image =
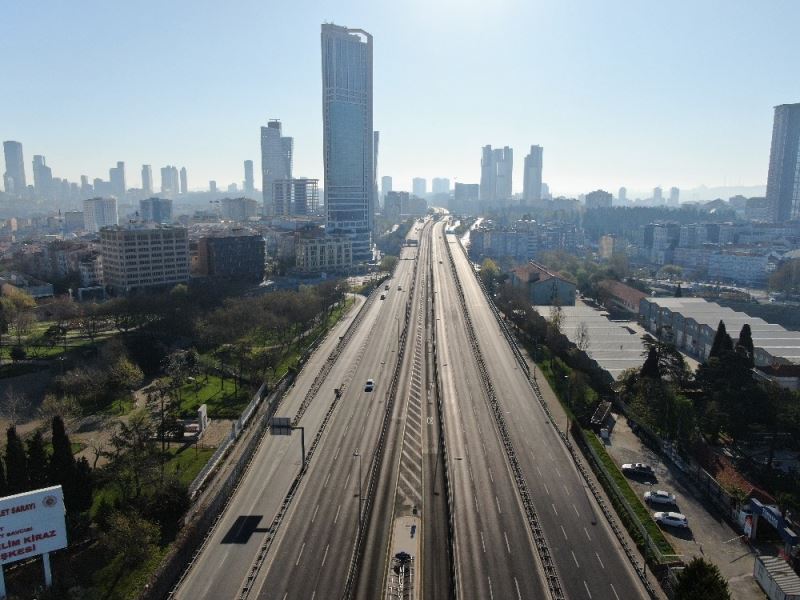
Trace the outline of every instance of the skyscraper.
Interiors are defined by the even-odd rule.
[[[254,195],[255,191],[254,185],[253,168],[253,160],[244,160],[244,172],[245,176],[244,183],[244,188],[243,190],[246,195]]]
[[[379,139],[380,135],[378,131],[374,131],[373,134],[373,193],[372,204],[373,208],[379,206],[378,187],[378,157]]]
[[[493,150],[491,145],[482,147],[480,198],[481,202],[491,202],[510,199],[512,195],[513,150],[509,147]]]
[[[415,196],[422,197],[426,196],[427,190],[427,182],[425,178],[413,178],[412,183],[412,192]]]
[[[432,181],[432,194],[449,194],[450,190],[450,180],[447,178],[434,178]]]
[[[322,24],[321,32],[323,115],[324,189],[327,233],[348,235],[352,242],[352,255],[354,263],[371,260],[371,233],[374,215],[373,186],[374,175],[373,162],[373,91],[372,87],[373,37],[365,31],[329,24]]]
[[[87,199],[83,201],[84,227],[88,232],[94,233],[98,232],[101,228],[118,224],[118,215],[117,202],[116,198],[99,198]]]
[[[675,187],[671,187],[670,191],[669,200],[668,204],[673,207],[679,207],[679,200],[680,192],[679,188]]]
[[[179,175],[177,167],[168,164],[166,167],[161,168],[161,193],[168,194],[177,195],[180,190]]]
[[[663,204],[663,191],[661,187],[655,187],[653,191],[653,204],[657,206]]]
[[[210,180],[209,183],[209,191],[212,193],[217,193],[217,184],[216,180]]]
[[[151,165],[143,165],[141,170],[142,188],[143,193],[148,196],[153,194],[153,183],[152,170]]]
[[[787,221],[800,219],[800,103],[779,105],[775,107],[766,196],[767,201],[774,213],[773,221],[782,223]]]
[[[149,198],[140,200],[140,219],[144,222],[151,222],[163,224],[168,224],[172,222],[172,200],[160,198]]]
[[[523,204],[531,204],[541,200],[543,161],[543,147],[536,145],[532,145],[529,154],[525,157],[524,162]]]
[[[282,128],[280,120],[270,120],[266,127],[261,127],[262,179],[263,216],[274,216],[273,184],[277,180],[291,179],[292,171],[293,137],[282,137]]]
[[[52,193],[52,171],[46,164],[45,157],[40,155],[34,155],[33,160],[33,168],[34,188],[36,195],[40,198],[51,199]]]
[[[382,176],[381,179],[381,195],[385,203],[385,198],[387,193],[393,191],[393,182],[391,176]]]
[[[22,144],[15,141],[4,141],[3,144],[6,169],[4,175],[4,183],[5,191],[10,194],[21,195],[25,192],[27,186],[26,182],[23,155]]]
[[[126,190],[125,173],[125,169],[124,162],[118,161],[115,167],[109,169],[109,180],[113,194],[118,198],[123,199]]]
[[[623,205],[627,202],[627,191],[626,187],[620,187],[618,193],[618,204]]]
[[[179,172],[180,186],[180,194],[185,194],[188,192],[188,188],[187,171],[185,167],[182,167]]]

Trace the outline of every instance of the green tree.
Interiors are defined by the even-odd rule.
[[[159,536],[158,525],[144,518],[134,511],[124,512],[113,512],[109,518],[109,525],[108,529],[101,538],[103,545],[115,556],[120,557],[124,566],[128,568],[137,566],[153,555]]]
[[[750,366],[753,366],[754,362],[754,342],[753,342],[751,329],[749,324],[746,323],[742,326],[736,346],[736,350],[739,351],[744,352],[749,362]]]
[[[50,473],[49,479],[55,485],[61,485],[63,490],[66,509],[69,513],[74,509],[75,505],[74,499],[76,490],[75,471],[75,461],[70,440],[66,432],[63,420],[60,416],[54,416],[51,423],[52,435],[52,452],[49,465]]]
[[[683,570],[679,575],[674,597],[677,600],[730,600],[730,594],[727,582],[716,565],[702,558],[695,557]]]
[[[393,272],[399,260],[397,256],[387,255],[383,255],[380,265],[380,271]]]
[[[160,486],[150,498],[147,505],[146,516],[159,525],[161,532],[161,540],[166,543],[174,539],[180,528],[180,520],[191,504],[187,486],[175,477],[171,477]]]
[[[149,416],[141,410],[132,414],[127,421],[119,422],[110,440],[111,452],[111,469],[114,483],[119,490],[122,501],[126,503],[139,500],[146,486],[157,481],[161,463],[161,454],[154,443],[155,429]]]
[[[641,370],[640,374],[641,378],[660,379],[659,360],[658,353],[655,347],[650,347],[647,358],[644,363]]]
[[[6,478],[4,465],[2,460],[0,460],[0,497],[4,497],[4,496],[8,495],[7,481]]]
[[[682,289],[680,283],[679,283],[676,288],[674,295],[674,297],[679,298],[681,298],[683,295]]]
[[[733,344],[731,338],[727,333],[724,321],[720,320],[714,339],[712,343],[712,347],[709,354],[709,358],[719,357],[725,353],[733,350]]]
[[[92,507],[93,501],[94,479],[93,472],[86,458],[82,457],[76,462],[75,471],[75,483],[73,487],[73,497],[71,502],[73,510],[77,512],[83,512],[87,511]]]
[[[17,494],[30,490],[30,479],[28,470],[27,459],[23,444],[16,431],[16,427],[12,425],[7,431],[7,441],[5,453],[5,459],[7,486],[9,494]]]
[[[16,345],[11,348],[10,352],[10,356],[13,362],[17,362],[26,359],[27,355],[25,348],[20,345]]]
[[[30,483],[32,489],[39,489],[48,486],[50,482],[49,461],[41,431],[38,431],[27,440],[27,458]]]
[[[489,258],[485,258],[481,264],[480,273],[480,277],[486,288],[493,293],[495,290],[495,286],[501,275],[501,271],[496,262]]]

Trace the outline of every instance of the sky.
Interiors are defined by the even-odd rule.
[[[294,175],[322,178],[320,23],[329,22],[367,30],[374,36],[374,127],[381,132],[379,175],[392,175],[395,189],[411,189],[411,177],[449,177],[451,182],[478,183],[482,145],[511,146],[515,154],[514,191],[521,191],[523,158],[533,143],[544,146],[544,179],[555,193],[576,194],[602,188],[615,192],[622,184],[632,190],[707,185],[765,185],[774,105],[800,102],[800,1],[725,0],[652,2],[617,0],[365,0],[333,1],[235,0],[41,1],[3,0],[0,4],[0,139],[22,141],[29,179],[33,154],[44,154],[55,175],[77,181],[81,174],[108,179],[108,168],[123,159],[129,187],[140,186],[140,164],[151,164],[158,184],[158,168],[168,164],[187,167],[190,189],[206,189],[211,178],[221,187],[243,180],[243,160],[260,163],[259,128],[272,118],[282,119],[285,135],[294,136]]]

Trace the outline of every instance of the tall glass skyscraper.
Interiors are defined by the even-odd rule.
[[[5,191],[10,194],[23,195],[27,185],[25,175],[22,144],[15,141],[4,141],[3,143],[6,169],[4,175],[4,181]]]
[[[543,147],[536,145],[532,145],[529,153],[524,160],[523,204],[532,204],[541,200],[542,196],[541,192],[542,182],[543,158]]]
[[[352,254],[354,263],[372,260],[371,235],[374,213],[375,172],[373,168],[373,82],[372,78],[373,46],[372,36],[364,31],[330,24],[323,24],[321,29],[323,113],[324,183],[327,233],[348,235],[352,240]]]
[[[766,197],[774,216],[773,221],[781,223],[791,220],[800,220],[800,103],[775,106],[774,119]]]
[[[292,179],[293,138],[282,136],[282,128],[280,120],[269,120],[267,127],[261,127],[262,179],[263,216],[275,216],[274,191],[273,186],[275,181]]]

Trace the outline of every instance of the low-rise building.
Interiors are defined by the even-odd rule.
[[[558,304],[562,306],[571,306],[575,305],[576,289],[576,284],[557,273],[551,271],[541,264],[531,261],[527,264],[511,269],[510,278],[512,286],[524,289],[531,303],[535,305],[549,305]]]
[[[296,263],[296,271],[306,274],[328,272],[341,272],[351,268],[353,264],[352,245],[352,240],[346,236],[313,235],[313,236],[298,234],[295,239]]]
[[[266,243],[263,236],[242,230],[234,230],[220,235],[201,237],[197,243],[197,274],[203,276],[229,278],[236,278],[254,281],[261,281],[264,276]]]
[[[112,292],[124,294],[139,288],[170,285],[189,281],[189,246],[187,229],[182,227],[129,225],[125,227],[105,227],[100,232],[100,242],[104,283]]]

